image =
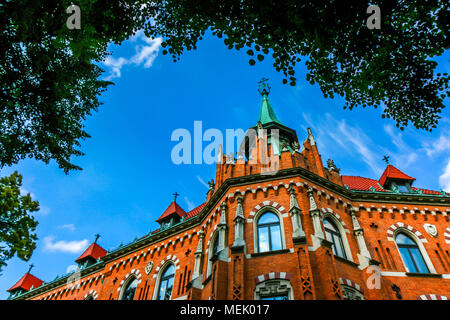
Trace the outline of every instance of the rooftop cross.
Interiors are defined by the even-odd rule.
[[[32,269],[34,266],[33,264],[30,264],[29,269],[27,273],[30,273]]]
[[[176,191],[173,195],[174,197],[174,202],[176,202],[176,200],[179,195]]]
[[[389,158],[391,157],[387,156],[384,156],[382,160],[384,160],[385,161],[388,166],[389,164]]]
[[[95,236],[95,240],[94,242],[95,244],[100,236],[100,234],[96,234]]]
[[[271,89],[268,83],[266,82],[270,79],[264,77],[257,83],[259,84],[259,88],[258,90],[261,95],[264,95],[264,93],[269,94]]]

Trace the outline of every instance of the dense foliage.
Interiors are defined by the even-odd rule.
[[[29,260],[36,246],[37,235],[34,232],[38,223],[29,213],[39,210],[39,203],[32,200],[30,194],[21,195],[22,176],[15,171],[11,176],[0,178],[0,272],[5,265],[7,261],[15,255],[19,258],[25,261]]]
[[[148,37],[164,37],[163,52],[178,60],[185,50],[192,50],[208,31],[222,39],[229,49],[242,50],[249,55],[250,66],[270,55],[273,59],[274,68],[284,74],[286,83],[296,85],[295,65],[303,59],[308,69],[306,80],[319,85],[325,97],[343,96],[348,108],[372,106],[383,108],[383,116],[394,119],[400,128],[412,123],[417,128],[428,130],[436,127],[442,110],[444,97],[450,95],[448,88],[449,75],[435,73],[436,63],[433,58],[442,54],[449,46],[449,13],[446,1],[393,0],[380,2],[381,16],[381,29],[370,29],[365,25],[369,15],[365,12],[372,2],[357,0],[301,1],[297,0],[145,0],[116,1],[82,0],[74,1],[81,9],[81,29],[69,30],[66,25],[67,15],[66,9],[73,2],[56,0],[29,1],[19,0],[0,0],[0,88],[0,166],[11,165],[26,157],[32,157],[48,163],[53,158],[65,172],[80,168],[72,163],[72,156],[81,155],[80,141],[90,136],[84,131],[83,120],[100,106],[98,98],[110,83],[99,79],[102,73],[98,65],[106,56],[108,42],[120,43],[142,28]]]

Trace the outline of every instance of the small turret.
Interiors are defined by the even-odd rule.
[[[6,291],[10,293],[10,295],[8,299],[11,299],[16,297],[26,292],[41,286],[43,282],[43,281],[31,274],[31,270],[34,266],[32,263],[27,273],[15,284],[9,289]]]
[[[75,261],[79,266],[82,269],[90,266],[94,264],[100,259],[104,257],[107,253],[108,252],[96,243],[100,235],[96,233],[96,237],[95,240],[83,253],[80,257],[75,260]]]

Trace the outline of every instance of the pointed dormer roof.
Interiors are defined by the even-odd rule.
[[[379,180],[380,185],[384,187],[385,187],[386,183],[391,179],[398,180],[406,180],[413,181],[416,179],[407,175],[392,165],[388,164],[380,179]]]
[[[6,291],[11,292],[12,292],[18,289],[22,289],[26,291],[29,291],[32,287],[36,288],[42,285],[43,281],[38,278],[27,272],[20,280],[9,289]]]
[[[103,258],[107,253],[107,251],[100,246],[95,242],[88,247],[80,257],[75,260],[75,262],[79,263],[88,258],[93,258],[94,260],[98,260],[99,258]]]
[[[160,222],[166,218],[170,216],[175,215],[181,218],[187,215],[187,213],[177,204],[175,200],[174,200],[164,212],[164,213],[155,221],[159,223]]]

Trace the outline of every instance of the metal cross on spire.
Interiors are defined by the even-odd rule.
[[[94,243],[96,243],[98,239],[100,236],[101,235],[97,233],[95,236],[95,239]]]
[[[34,264],[30,264],[29,269],[27,273],[30,273],[31,271],[34,266]]]
[[[176,191],[173,195],[174,197],[174,202],[176,202],[176,200],[179,195]]]
[[[265,94],[263,93],[269,94],[271,89],[271,88],[267,82],[269,79],[264,77],[258,82],[259,86],[258,90],[261,95]]]
[[[390,157],[385,155],[382,160],[384,160],[385,161],[388,166],[389,164],[389,159]]]

